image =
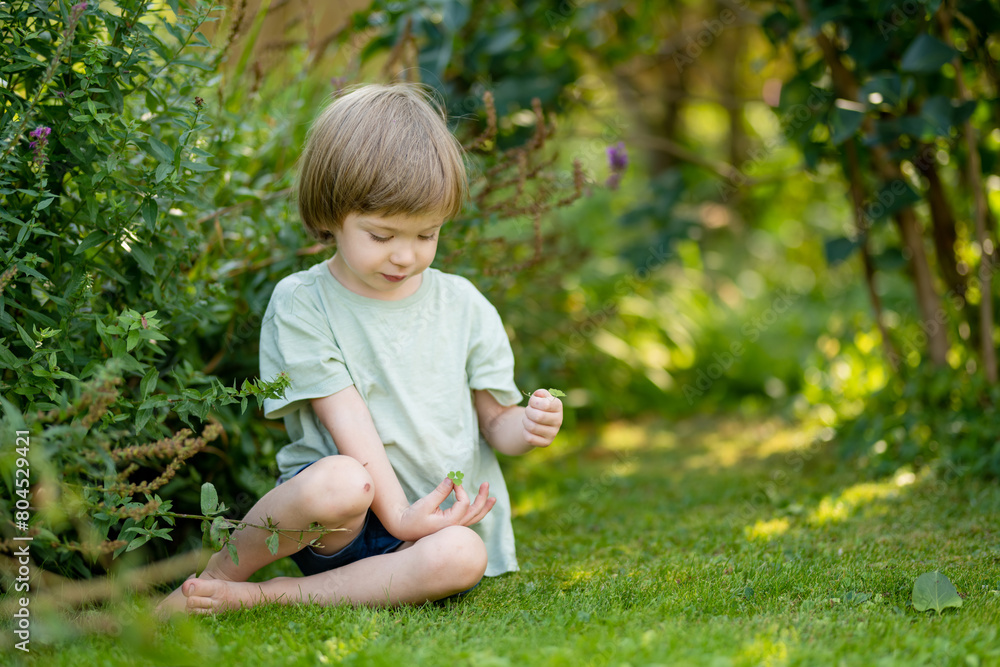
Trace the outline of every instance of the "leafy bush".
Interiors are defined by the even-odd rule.
[[[35,508],[30,524],[33,557],[46,568],[85,577],[111,566],[111,554],[138,547],[152,536],[170,538],[169,504],[156,493],[198,492],[201,476],[184,463],[224,433],[219,421],[234,418],[225,407],[282,391],[282,378],[227,386],[207,371],[196,342],[227,318],[226,275],[205,269],[217,249],[205,243],[207,226],[201,215],[212,208],[219,188],[203,91],[212,83],[219,56],[199,30],[215,9],[209,2],[172,2],[155,12],[146,2],[121,2],[110,8],[84,2],[71,6],[20,3],[0,5],[4,49],[0,117],[0,206],[2,249],[0,257],[0,384],[4,409],[3,432],[30,431],[30,457]],[[0,509],[9,538],[14,514],[14,452],[5,447],[0,459],[5,492]]]

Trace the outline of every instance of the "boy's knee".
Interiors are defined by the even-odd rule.
[[[325,517],[336,518],[345,518],[364,514],[370,506],[374,497],[374,483],[369,473],[361,463],[351,457],[340,455],[321,458],[296,476],[302,478],[300,487],[303,493],[303,500],[313,510]]]
[[[472,529],[461,526],[451,526],[438,532],[435,536],[439,538],[431,556],[433,560],[432,567],[438,577],[445,579],[459,591],[465,590],[474,586],[481,580],[485,573],[487,565],[487,550],[481,538]]]

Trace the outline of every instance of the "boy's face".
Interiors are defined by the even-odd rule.
[[[429,267],[435,256],[440,228],[445,223],[442,214],[415,215],[401,214],[383,217],[376,214],[351,213],[345,218],[341,229],[334,231],[338,251],[329,263],[332,274],[340,283],[353,292],[366,297],[384,300],[398,300],[414,294],[421,284],[420,274]]]

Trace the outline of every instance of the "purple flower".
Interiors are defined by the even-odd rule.
[[[612,171],[619,172],[624,171],[628,165],[628,154],[624,142],[618,142],[616,145],[607,147],[607,152],[609,165]]]
[[[51,128],[46,126],[40,126],[29,132],[29,137],[35,141],[29,142],[29,147],[33,153],[32,162],[41,167],[45,162],[46,158],[44,150],[48,142],[48,139],[51,133]]]

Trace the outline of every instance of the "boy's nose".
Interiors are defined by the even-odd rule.
[[[408,247],[394,249],[396,250],[390,255],[390,260],[394,265],[406,267],[412,264],[415,259],[415,253]]]

